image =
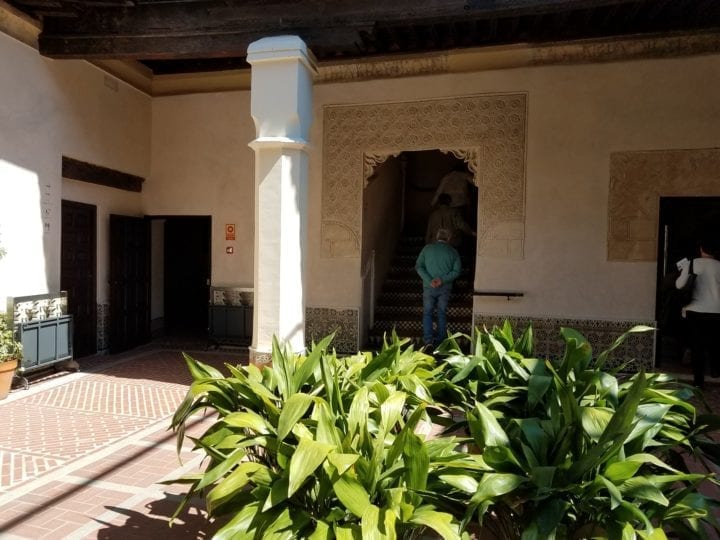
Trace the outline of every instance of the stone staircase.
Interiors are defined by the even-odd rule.
[[[391,267],[382,286],[381,293],[376,303],[374,325],[368,332],[368,347],[372,349],[380,349],[384,334],[391,335],[393,328],[399,336],[411,338],[418,346],[422,346],[422,283],[414,268],[415,262],[424,244],[424,237],[404,236],[399,241]],[[454,285],[447,312],[448,320],[448,329],[449,333],[460,332],[470,335],[472,323],[472,292],[471,255],[461,254],[463,270]]]

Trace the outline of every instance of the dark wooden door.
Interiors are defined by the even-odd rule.
[[[656,350],[656,362],[665,369],[679,365],[682,359],[684,350],[687,346],[687,338],[683,320],[680,314],[682,306],[678,302],[674,283],[678,273],[675,263],[684,257],[690,258],[699,257],[698,240],[705,234],[720,234],[720,197],[664,197],[660,199],[659,241],[657,275],[656,316],[659,329]]]
[[[61,207],[61,261],[60,288],[68,293],[68,311],[73,317],[73,355],[79,358],[97,353],[97,314],[96,293],[97,289],[96,258],[96,207],[92,205],[63,200]]]
[[[164,316],[166,333],[173,334],[181,333],[185,334],[190,333],[198,335],[207,333],[208,322],[209,289],[211,264],[210,255],[211,220],[209,216],[168,217],[165,223],[165,233]]]
[[[149,221],[143,218],[114,215],[110,215],[110,344],[110,352],[115,354],[148,342],[150,338],[150,259],[149,255],[150,237]]]

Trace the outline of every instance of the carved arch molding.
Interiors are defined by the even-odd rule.
[[[660,197],[720,196],[720,148],[702,149],[615,152],[610,155],[610,179],[608,209],[608,261],[656,261],[657,254]]]
[[[322,256],[330,258],[354,258],[360,255],[362,192],[374,167],[389,157],[404,151],[439,150],[452,153],[467,162],[478,190],[478,255],[520,260],[523,256],[525,210],[525,161],[527,110],[527,93],[512,94],[489,94],[413,102],[324,107],[324,124],[321,228]]]

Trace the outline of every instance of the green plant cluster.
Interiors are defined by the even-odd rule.
[[[452,336],[430,357],[394,334],[379,352],[340,357],[330,349],[331,335],[312,347],[307,355],[293,354],[274,342],[271,367],[227,365],[228,375],[184,355],[195,382],[170,425],[178,434],[178,452],[185,437],[185,425],[192,416],[208,409],[218,415],[213,425],[193,443],[207,455],[205,471],[180,479],[190,487],[178,513],[192,496],[203,494],[210,516],[225,520],[215,539],[383,539],[428,537],[465,538],[481,529],[503,539],[593,538],[598,537],[663,539],[668,532],[681,538],[703,538],[720,528],[712,512],[717,502],[699,493],[702,483],[717,483],[708,466],[720,463],[720,449],[710,436],[720,425],[718,416],[700,413],[690,402],[695,390],[658,373],[623,376],[603,369],[608,357],[631,333],[649,330],[637,326],[595,359],[587,339],[569,328],[561,331],[566,347],[563,359],[534,359],[531,327],[516,340],[509,324],[476,333],[472,354],[461,352],[468,336]],[[688,462],[706,473],[689,472]]]
[[[13,326],[8,320],[8,316],[0,312],[0,363],[12,360],[20,360],[22,357],[22,346],[20,342],[16,340],[15,332]]]

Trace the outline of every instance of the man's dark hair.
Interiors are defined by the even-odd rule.
[[[709,254],[715,258],[718,258],[720,255],[720,242],[716,234],[708,234],[703,235],[700,239],[699,244],[703,251]]]
[[[438,204],[440,205],[444,205],[449,206],[452,200],[450,195],[446,193],[441,193],[438,198]]]

